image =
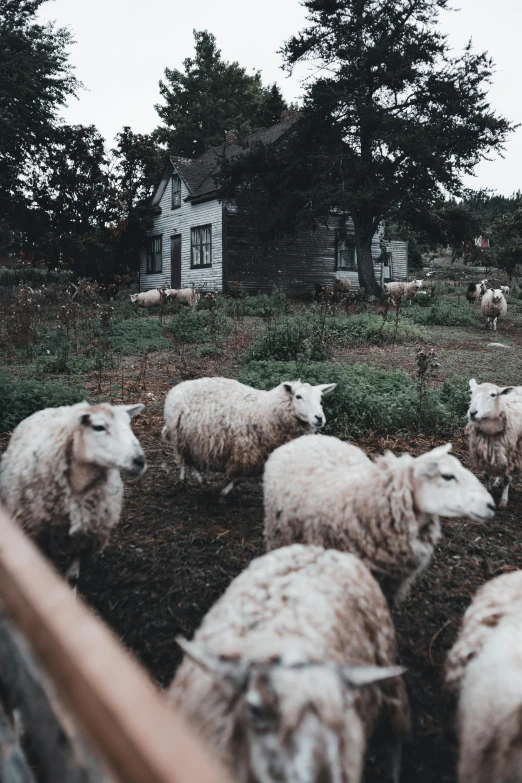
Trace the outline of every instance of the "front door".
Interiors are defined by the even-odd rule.
[[[171,237],[171,287],[174,289],[181,289],[181,235],[175,235]]]

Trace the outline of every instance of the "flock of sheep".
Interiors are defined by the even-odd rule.
[[[389,780],[400,781],[401,744],[409,729],[408,697],[397,660],[397,639],[388,604],[402,602],[415,578],[429,565],[441,532],[439,517],[465,517],[482,524],[495,515],[490,483],[502,484],[501,507],[507,504],[511,477],[522,472],[522,388],[471,382],[467,429],[472,462],[486,477],[487,488],[442,445],[418,457],[387,453],[373,461],[358,447],[317,432],[325,423],[321,397],[334,391],[335,385],[289,381],[263,392],[226,378],[204,378],[180,383],[166,395],[162,439],[171,446],[184,481],[190,469],[200,483],[206,470],[226,474],[225,495],[244,477],[263,474],[265,555],[256,559],[232,583],[203,620],[192,641],[177,639],[186,655],[167,694],[170,701],[189,718],[239,783],[358,783],[362,780],[367,742],[374,731],[388,759]],[[77,576],[83,547],[105,547],[121,513],[124,492],[120,471],[137,477],[147,469],[145,455],[130,426],[143,405],[81,404],[36,412],[17,426],[0,463],[0,499],[14,520],[40,544],[45,538],[51,554],[53,535],[60,527],[68,532],[69,577]],[[518,645],[522,630],[522,571],[498,577],[481,588],[464,617],[460,635],[446,662],[447,694],[455,700],[460,749],[459,783],[522,781],[522,663]]]

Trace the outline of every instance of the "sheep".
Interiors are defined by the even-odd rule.
[[[505,316],[507,312],[507,303],[501,290],[502,289],[488,289],[482,298],[481,307],[482,312],[486,319],[486,327],[489,328],[491,323],[493,330],[497,330],[497,318],[501,316]]]
[[[509,295],[510,291],[510,287],[505,285],[504,286],[500,286],[500,289],[503,295],[506,297]]]
[[[370,569],[379,581],[388,599],[398,604],[405,598],[413,581],[428,566],[440,534],[439,516],[452,517],[466,516],[481,523],[494,515],[493,499],[476,477],[449,454],[452,444],[446,444],[416,458],[406,455],[397,458],[389,452],[371,462],[361,449],[329,436],[306,435],[280,447],[269,457],[264,470],[264,538],[267,551],[296,542],[332,547],[356,554]]]
[[[200,300],[201,295],[198,290],[191,288],[186,288],[182,289],[169,289],[167,292],[167,297],[172,300],[190,307],[194,309],[196,308]]]
[[[143,308],[146,308],[159,305],[165,302],[168,295],[168,289],[155,289],[130,295],[130,301]]]
[[[473,377],[469,382],[471,397],[467,418],[468,422],[466,428],[471,459],[476,469],[483,472],[487,488],[491,489],[491,478],[495,477],[495,483],[502,482],[503,490],[499,507],[507,507],[509,489],[513,474],[522,475],[522,399],[519,387],[500,387],[490,383],[478,384]]]
[[[423,280],[416,280],[409,282],[389,282],[384,284],[384,292],[391,303],[396,305],[404,299],[412,297],[422,288]]]
[[[352,554],[295,544],[257,558],[232,583],[204,619],[192,642],[177,639],[186,655],[167,694],[170,701],[196,728],[239,783],[274,783],[280,781],[361,783],[366,745],[379,718],[383,739],[388,754],[389,780],[399,782],[401,742],[409,729],[409,709],[400,666],[396,666],[397,646],[393,624],[382,592],[366,567]]]
[[[166,398],[164,411],[165,423],[162,433],[162,439],[170,442],[180,466],[180,479],[184,482],[186,465],[191,466],[195,477],[202,483],[200,471],[211,470],[222,472],[233,480],[221,491],[224,496],[233,488],[235,479],[262,474],[267,457],[275,448],[292,439],[323,426],[325,419],[321,404],[321,396],[334,390],[336,383],[313,386],[300,380],[282,383],[269,391],[258,390],[232,379],[215,377],[184,381],[170,390]]]
[[[488,281],[485,279],[478,283],[470,283],[466,291],[466,298],[470,304],[472,304],[477,301],[486,293],[487,289]]]
[[[142,449],[130,426],[130,419],[145,409],[142,404],[116,406],[105,403],[93,405],[83,402],[75,405],[41,410],[22,421],[15,429],[0,463],[0,499],[15,522],[55,561],[68,560],[68,578],[78,577],[80,556],[90,549],[103,549],[108,542],[112,529],[119,521],[123,498],[122,470],[133,476],[141,475],[146,470],[146,460]]]
[[[346,295],[350,293],[351,288],[351,284],[349,279],[336,276],[335,275],[333,285],[333,289],[334,293]]]
[[[520,653],[522,646],[522,571],[516,571],[493,578],[480,588],[466,612],[458,638],[448,656],[445,669],[445,682],[448,701],[457,703],[456,726],[460,745],[458,771],[460,783],[522,783],[522,664]]]

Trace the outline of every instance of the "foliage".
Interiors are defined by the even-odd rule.
[[[270,359],[274,360],[287,361],[295,360],[300,354],[306,361],[321,361],[329,357],[330,353],[324,342],[324,330],[318,320],[305,316],[287,316],[273,324],[269,324],[253,341],[248,352],[248,358],[252,360]]]
[[[62,383],[44,383],[34,380],[19,380],[12,378],[5,372],[0,372],[0,430],[5,431],[13,428],[21,421],[36,411],[49,407],[56,407],[64,405],[70,405],[81,401],[86,398],[85,390],[79,387],[70,387]]]
[[[361,344],[388,344],[397,343],[424,342],[429,338],[427,332],[418,328],[402,318],[400,313],[397,319],[395,313],[389,313],[388,318],[384,321],[382,316],[372,313],[364,313],[347,318],[340,316],[327,318],[325,326],[325,336],[327,341],[341,345],[347,342]]]
[[[244,296],[233,297],[225,296],[221,298],[220,303],[226,314],[234,318],[241,318],[244,316],[258,316],[268,320],[274,317],[285,313],[287,306],[286,296],[283,290],[275,288],[271,294],[248,295],[246,291]]]
[[[146,319],[137,317],[125,320],[115,320],[110,326],[110,346],[113,351],[129,355],[162,350],[170,348],[170,342],[164,337],[161,323],[151,318]]]
[[[33,286],[41,286],[52,283],[66,284],[72,282],[75,276],[73,270],[59,269],[53,270],[49,268],[22,266],[24,267],[0,268],[0,287],[6,287],[13,288],[21,284],[25,284]]]
[[[448,301],[444,299],[437,299],[434,304],[429,307],[423,307],[416,305],[404,309],[404,316],[415,323],[423,325],[455,327],[456,326],[472,326],[476,324],[480,316],[480,308],[471,306],[463,297],[460,303]]]
[[[186,309],[181,309],[176,317],[172,319],[170,326],[171,332],[179,341],[187,343],[197,343],[202,344],[211,342],[215,342],[226,335],[230,330],[230,321],[218,310],[193,310],[188,308]]]
[[[238,378],[242,382],[260,389],[269,389],[284,381],[300,377],[302,381],[314,384],[336,382],[337,386],[334,392],[323,399],[326,421],[325,433],[352,439],[368,433],[384,434],[415,431],[420,428],[439,430],[461,427],[463,423],[460,391],[468,382],[463,380],[448,382],[437,389],[426,389],[423,409],[419,411],[419,394],[418,383],[402,371],[391,372],[363,365],[342,365],[326,363],[312,363],[304,365],[297,362],[253,361],[244,366]]]
[[[495,220],[492,225],[492,236],[496,246],[495,253],[498,266],[506,271],[511,281],[511,279],[517,265],[522,264],[522,206],[514,212],[502,215]]]
[[[267,88],[262,85],[260,71],[250,75],[236,62],[227,62],[223,60],[214,35],[206,31],[194,31],[195,57],[183,60],[184,71],[165,69],[165,81],[160,81],[160,93],[166,104],[155,107],[164,124],[156,129],[155,135],[159,142],[166,144],[174,154],[190,158],[198,157],[210,147],[224,144],[226,132],[232,130],[241,135],[269,126],[279,120],[280,115],[286,104],[279,89],[275,84]]]

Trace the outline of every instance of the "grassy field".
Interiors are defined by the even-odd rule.
[[[73,302],[66,279],[51,281],[43,287],[0,285],[0,447],[5,448],[13,426],[36,409],[87,399],[146,403],[146,410],[133,426],[147,453],[149,468],[142,480],[128,482],[124,516],[104,554],[83,568],[80,590],[162,685],[170,680],[180,659],[175,634],[191,635],[210,606],[252,558],[262,553],[262,499],[259,480],[246,481],[224,501],[218,498],[225,479],[215,475],[206,488],[180,486],[169,452],[160,440],[164,395],[182,379],[224,374],[263,389],[297,377],[315,382],[338,382],[337,390],[326,398],[327,432],[354,441],[372,455],[387,449],[419,454],[442,442],[453,440],[455,453],[468,465],[467,451],[462,434],[468,400],[468,379],[522,385],[522,302],[514,285],[508,301],[508,312],[495,333],[486,330],[478,304],[470,306],[464,298],[466,284],[438,277],[420,302],[396,311],[352,299],[346,307],[287,301],[282,294],[237,299],[203,298],[197,312],[168,305],[161,313],[135,309],[124,289],[111,301],[95,284],[84,283]],[[395,616],[414,718],[412,741],[405,751],[403,782],[455,783],[455,750],[444,731],[440,676],[445,654],[455,637],[462,614],[479,585],[502,571],[522,567],[519,521],[522,504],[521,488],[515,483],[509,506],[485,530],[458,519],[444,524],[444,536],[433,562],[401,610]],[[378,766],[371,762],[367,781],[380,781]],[[423,359],[432,365],[423,373]]]

